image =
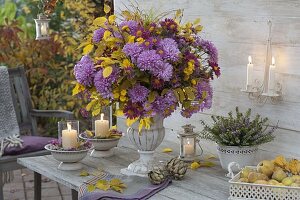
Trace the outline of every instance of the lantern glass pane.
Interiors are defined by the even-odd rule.
[[[192,135],[188,135],[190,136],[181,136],[180,141],[181,142],[180,147],[180,158],[184,159],[193,160],[196,154],[196,146],[195,137]]]
[[[61,141],[63,149],[69,149],[76,148],[78,144],[77,145],[78,141],[79,125],[79,121],[77,120],[69,120],[67,121],[62,121],[58,122],[58,132],[59,140]]]

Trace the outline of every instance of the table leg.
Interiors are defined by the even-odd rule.
[[[78,192],[76,190],[72,189],[72,200],[78,200]]]
[[[34,200],[41,200],[41,174],[40,174],[36,172],[34,172]]]
[[[2,174],[2,171],[0,171],[0,198],[1,200],[4,199],[3,188],[4,186]]]

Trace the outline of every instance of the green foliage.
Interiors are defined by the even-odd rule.
[[[262,118],[258,113],[252,121],[251,118],[251,109],[247,109],[246,113],[241,113],[237,106],[235,114],[234,116],[232,112],[229,112],[227,117],[219,116],[212,116],[213,124],[212,126],[207,125],[204,121],[200,120],[204,128],[200,135],[201,138],[210,140],[215,142],[218,144],[228,146],[253,146],[263,144],[272,141],[275,137],[273,134],[277,127],[269,128],[268,122],[268,118]]]

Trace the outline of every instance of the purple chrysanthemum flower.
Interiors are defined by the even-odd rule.
[[[173,66],[171,64],[167,63],[162,63],[162,65],[158,66],[152,70],[155,75],[159,78],[165,81],[169,81],[171,78],[173,74]]]
[[[100,69],[96,74],[94,80],[94,84],[97,90],[101,95],[104,98],[112,98],[112,85],[117,79],[119,74],[119,70],[118,69],[114,67],[112,72],[111,75],[106,78],[103,77],[103,69]]]
[[[96,30],[95,29],[93,36],[93,42],[97,43],[101,41],[103,37],[105,30],[104,28],[100,28]]]
[[[161,51],[161,55],[163,59],[168,60],[175,62],[178,61],[179,56],[180,52],[178,48],[178,45],[174,39],[170,38],[166,38],[164,39],[159,41],[158,46],[158,50],[159,54]]]
[[[212,95],[213,97],[212,87],[211,87],[209,82],[207,81],[199,81],[196,87],[197,91],[196,99],[200,100],[201,99],[203,98],[204,94],[205,91],[206,95],[206,96],[203,101],[200,107],[201,110],[205,109],[204,108],[208,109],[211,108],[212,104]]]
[[[218,64],[218,53],[216,48],[212,42],[205,40],[201,39],[198,41],[196,40],[205,52],[209,54],[209,62]]]
[[[125,45],[124,46],[122,50],[128,57],[130,57],[133,63],[136,63],[137,61],[138,56],[140,55],[143,50],[143,48],[137,43],[128,43]]]
[[[139,85],[136,85],[131,89],[128,91],[128,94],[130,98],[133,103],[140,102],[141,102],[145,101],[150,91],[150,90],[145,87],[138,84]]]
[[[87,55],[86,55],[81,58],[81,59],[74,67],[74,74],[77,81],[81,84],[85,86],[91,86],[94,76],[95,73],[94,64],[91,58]]]
[[[135,20],[130,20],[128,21],[124,21],[119,24],[119,27],[122,29],[126,28],[125,27],[129,29],[130,34],[135,34],[139,27],[139,26],[138,22],[134,21]]]
[[[178,24],[172,19],[170,19],[166,18],[165,20],[160,22],[160,25],[168,31],[172,33],[178,32]]]
[[[151,104],[151,108],[155,114],[163,115],[165,117],[169,116],[175,109],[176,107],[175,103],[176,105],[177,100],[173,92],[169,91],[164,96],[160,96],[156,97],[155,101],[152,103]]]
[[[157,54],[155,50],[145,50],[147,51],[143,51],[139,56],[137,60],[137,64],[138,68],[142,71],[149,70],[152,72],[153,69],[159,67],[157,66],[162,66],[163,64],[162,58]]]
[[[89,116],[89,112],[84,108],[80,108],[80,110],[79,110],[82,117],[84,118],[88,118]]]

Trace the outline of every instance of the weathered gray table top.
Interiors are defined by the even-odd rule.
[[[175,181],[168,187],[152,197],[153,200],[157,199],[161,200],[168,199],[175,199],[204,200],[208,199],[223,200],[228,199],[229,195],[229,186],[228,179],[224,176],[226,171],[222,170],[217,160],[214,161],[218,164],[216,166],[209,168],[200,168],[196,170],[188,170],[184,180],[180,181]],[[54,159],[51,155],[47,156],[31,157],[18,159],[18,163],[28,168],[70,188],[76,190],[87,180],[92,177],[79,177],[80,170],[76,171],[62,171],[57,169],[59,162]],[[127,138],[122,138],[117,149],[115,149],[115,155],[111,157],[98,159],[87,156],[84,160],[80,161],[84,164],[84,168],[90,172],[95,170],[99,167],[111,173],[116,174],[120,174],[120,169],[126,167],[131,162],[138,158],[138,154],[134,148],[128,144]],[[157,150],[156,159],[165,161],[177,155],[178,155],[179,144],[167,141],[164,141]],[[161,153],[161,150],[166,147],[171,147],[174,151],[171,153]]]

